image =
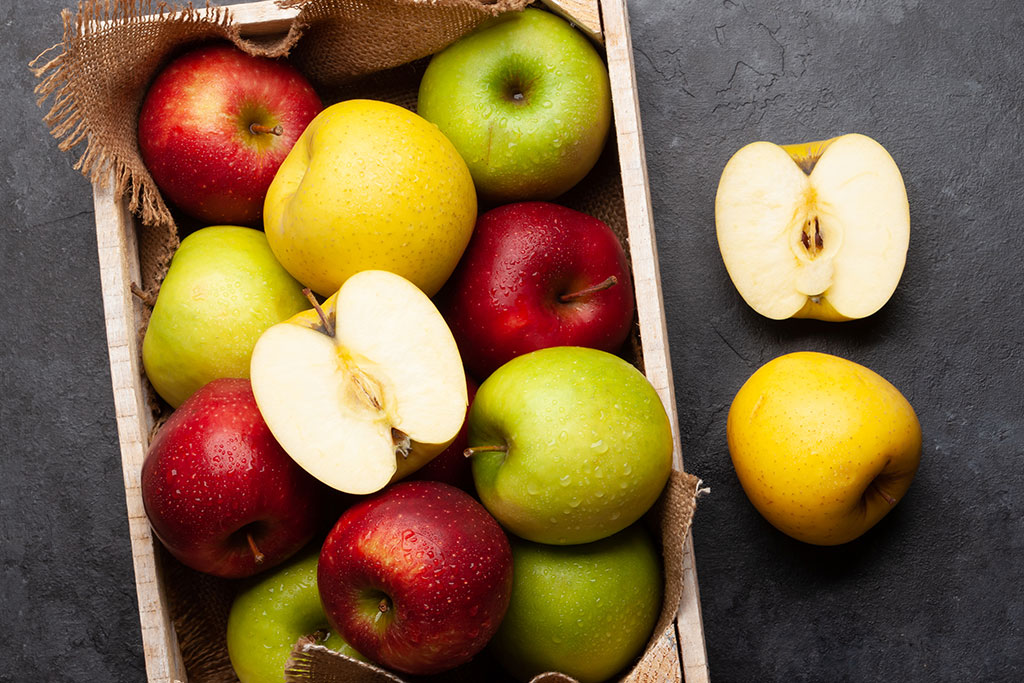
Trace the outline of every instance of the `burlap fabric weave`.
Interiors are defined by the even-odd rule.
[[[172,6],[147,0],[83,0],[75,12],[64,11],[64,39],[33,62],[40,104],[50,106],[44,119],[63,149],[81,153],[76,165],[93,183],[111,178],[136,217],[141,277],[137,293],[152,303],[182,233],[195,227],[165,203],[140,157],[136,133],[137,114],[148,84],[165,62],[185,48],[207,41],[229,41],[247,53],[288,59],[308,76],[326,104],[362,96],[385,100],[415,110],[416,92],[427,58],[494,15],[522,9],[530,0],[283,0],[277,4],[299,10],[285,31],[256,37],[243,34],[227,9]],[[186,568],[161,551],[168,599],[190,683],[237,683],[226,652],[225,633],[228,610],[240,583],[217,579]],[[682,591],[682,548],[694,510],[697,482],[691,475],[676,473],[646,521],[660,536],[665,564],[666,594],[663,609],[647,651],[625,678],[641,683],[665,680],[665,648],[657,646],[674,630],[672,619]],[[616,146],[612,140],[591,174],[557,202],[600,218],[612,227],[628,250],[627,227]],[[314,648],[295,660],[291,679],[305,683],[394,680],[363,664],[339,659]],[[434,681],[499,682],[506,679],[482,658]],[[638,327],[623,355],[642,369]],[[543,683],[560,683],[573,680],[558,674],[544,674]],[[170,412],[166,405],[155,404],[157,411]]]

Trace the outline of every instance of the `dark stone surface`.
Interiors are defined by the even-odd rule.
[[[716,681],[1016,681],[1024,679],[1024,452],[1021,286],[1024,257],[1022,171],[1024,112],[1024,5],[1012,0],[964,3],[959,0],[758,0],[714,2],[631,0],[633,39],[686,464],[713,488],[697,512],[695,543],[709,658]],[[0,3],[0,86],[5,104],[0,140],[0,283],[0,574],[0,681],[141,681],[144,673],[102,316],[90,188],[45,131],[30,91],[35,83],[25,64],[60,36],[59,1]],[[729,282],[714,238],[713,203],[719,173],[732,152],[751,140],[803,141],[856,130],[885,144],[903,171],[911,202],[912,234],[906,272],[893,300],[875,317],[856,323],[771,322],[750,311]],[[765,523],[746,500],[733,473],[725,443],[725,416],[735,391],[762,362],[800,348],[835,353],[874,368],[901,389],[919,413],[924,432],[923,463],[909,494],[891,515],[863,538],[844,547],[823,550],[791,541]]]

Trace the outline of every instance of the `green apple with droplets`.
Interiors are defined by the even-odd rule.
[[[469,449],[476,488],[482,503],[509,531],[527,540],[558,545],[584,543],[607,537],[639,519],[657,499],[669,476],[672,463],[672,433],[667,413],[652,385],[636,368],[611,353],[580,347],[551,347],[520,356],[500,367],[480,386],[468,418]]]
[[[366,661],[335,631],[331,630],[319,598],[317,577],[318,551],[313,551],[300,556],[247,586],[235,597],[229,614],[226,636],[228,652],[234,670],[241,683],[278,683],[283,680],[285,666],[296,643],[301,637],[312,637],[324,646],[347,656]]]
[[[159,395],[175,409],[207,382],[221,378],[248,378],[251,354],[256,341],[265,330],[307,308],[309,303],[302,293],[302,287],[276,260],[263,233],[257,230],[236,226],[211,226],[196,231],[184,239],[175,254],[160,289],[143,341],[142,356],[146,374]]]
[[[611,679],[641,653],[652,632],[663,602],[662,562],[654,542],[642,526],[634,525],[608,538],[581,545],[555,546],[510,539],[513,557],[513,586],[508,610],[489,646],[490,651],[507,670],[520,681],[528,681],[541,672],[560,671],[583,683],[597,683]]]

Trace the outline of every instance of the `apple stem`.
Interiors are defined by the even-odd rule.
[[[877,493],[891,506],[897,502],[896,499],[884,491],[878,486],[876,482],[872,482],[872,486]]]
[[[568,303],[577,299],[585,297],[589,295],[609,288],[617,284],[617,278],[613,275],[596,285],[582,289],[576,292],[565,294],[559,296],[559,301],[563,303]]]
[[[309,288],[305,288],[301,291],[311,303],[313,307],[316,311],[325,329],[328,336],[333,337],[335,336],[334,329],[322,308]]]
[[[381,599],[378,605],[378,608],[381,613],[387,613],[390,609],[390,603],[387,597]]]
[[[464,457],[468,458],[478,453],[485,452],[507,452],[508,449],[507,445],[492,445],[490,446],[479,446],[466,448],[463,453]]]
[[[250,549],[252,552],[257,566],[262,565],[265,559],[264,554],[259,549],[251,533],[247,533],[246,536]]]
[[[283,135],[283,128],[280,124],[270,127],[258,123],[254,123],[249,126],[250,133],[255,134],[271,134],[277,136]]]

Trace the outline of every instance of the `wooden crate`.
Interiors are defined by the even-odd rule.
[[[131,292],[131,284],[141,282],[136,219],[127,209],[127,201],[112,192],[113,182],[94,184],[93,191],[101,281],[113,389],[147,675],[150,683],[186,682],[186,674],[170,614],[157,545],[143,507],[140,484],[141,469],[154,419],[146,401],[138,334],[143,308]],[[644,370],[667,408],[674,438],[674,467],[682,471],[683,465],[650,200],[627,10],[624,0],[544,0],[549,8],[567,17],[604,48],[611,82],[614,120],[641,339],[641,350]],[[709,680],[691,536],[687,536],[684,549],[684,586],[675,624],[655,646],[667,662],[660,681],[703,682]],[[229,6],[244,36],[270,35],[285,32],[298,10],[278,8],[272,0]]]

